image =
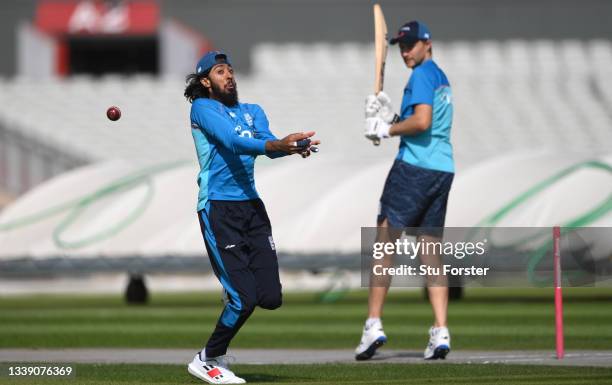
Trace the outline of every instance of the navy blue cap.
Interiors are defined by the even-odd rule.
[[[220,64],[227,64],[231,66],[231,63],[228,56],[223,51],[218,50],[206,52],[198,62],[196,68],[196,74],[206,73],[212,69],[215,65]]]
[[[404,24],[399,30],[396,36],[390,39],[390,44],[395,44],[401,42],[410,44],[414,43],[419,40],[431,40],[431,34],[429,28],[423,23],[419,21],[411,21]]]

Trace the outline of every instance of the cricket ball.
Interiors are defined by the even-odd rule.
[[[109,120],[113,121],[117,121],[121,116],[121,111],[118,107],[114,106],[112,106],[108,108],[106,114]]]

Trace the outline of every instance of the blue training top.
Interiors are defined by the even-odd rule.
[[[419,104],[427,104],[432,106],[432,123],[429,129],[417,135],[405,135],[401,136],[399,151],[397,158],[412,165],[429,169],[454,173],[454,166],[452,146],[450,140],[453,113],[452,94],[450,85],[446,76],[433,60],[426,60],[414,69],[405,88],[402,101],[400,118],[404,120],[413,115],[415,106]]]
[[[259,197],[255,187],[254,178],[254,165],[256,156],[266,154],[265,148],[266,141],[278,139],[269,131],[269,123],[263,110],[259,105],[240,103],[230,108],[215,100],[204,98],[197,98],[192,104],[190,117],[193,137],[200,167],[198,178],[199,191],[197,209],[199,211],[205,208],[208,200],[230,200],[235,201],[255,199]],[[282,153],[267,154],[271,158],[286,155]]]

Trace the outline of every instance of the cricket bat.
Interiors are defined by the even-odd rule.
[[[373,8],[374,20],[374,25],[375,65],[375,74],[374,93],[375,95],[383,90],[384,80],[384,74],[388,43],[387,38],[387,27],[382,9],[379,4],[374,4]],[[380,140],[375,140],[374,145],[380,145]]]

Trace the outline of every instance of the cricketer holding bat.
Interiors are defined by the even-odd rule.
[[[392,242],[401,236],[401,229],[408,227],[422,228],[418,231],[419,240],[423,242],[439,241],[444,224],[448,197],[454,174],[454,164],[450,139],[453,110],[450,85],[445,74],[432,59],[431,33],[423,22],[411,21],[400,28],[397,35],[390,40],[390,44],[399,44],[400,52],[406,66],[413,70],[405,88],[399,117],[393,112],[389,96],[383,93],[368,96],[366,100],[366,121],[365,136],[371,140],[380,140],[400,136],[399,152],[388,175],[380,201],[377,241]],[[434,315],[434,322],[429,332],[429,342],[424,353],[424,359],[444,359],[450,350],[450,337],[447,325],[448,288],[446,279],[437,276],[437,284],[433,285],[428,278],[428,292]],[[356,359],[362,360],[371,358],[377,349],[388,340],[382,328],[381,318],[385,299],[390,283],[390,276],[379,281],[371,280],[369,299],[369,317],[365,324],[361,341],[356,350]],[[439,265],[439,256],[420,254],[423,264]],[[423,228],[430,228],[429,232]]]
[[[203,350],[197,353],[188,367],[189,373],[209,383],[218,384],[238,384],[246,382],[229,370],[226,352],[232,339],[257,306],[266,309],[275,309],[281,306],[282,298],[277,259],[270,223],[266,210],[255,188],[254,177],[255,158],[260,155],[276,158],[291,154],[300,153],[304,157],[310,156],[310,145],[298,147],[295,142],[314,136],[314,132],[296,133],[279,140],[269,131],[269,124],[263,109],[258,105],[239,102],[233,69],[229,57],[221,51],[212,51],[205,54],[197,64],[195,73],[188,76],[184,95],[191,103],[191,130],[200,166],[198,179],[199,191],[197,208],[199,220],[206,248],[215,274],[223,287],[225,306],[213,332]],[[312,145],[320,143],[313,140]]]

